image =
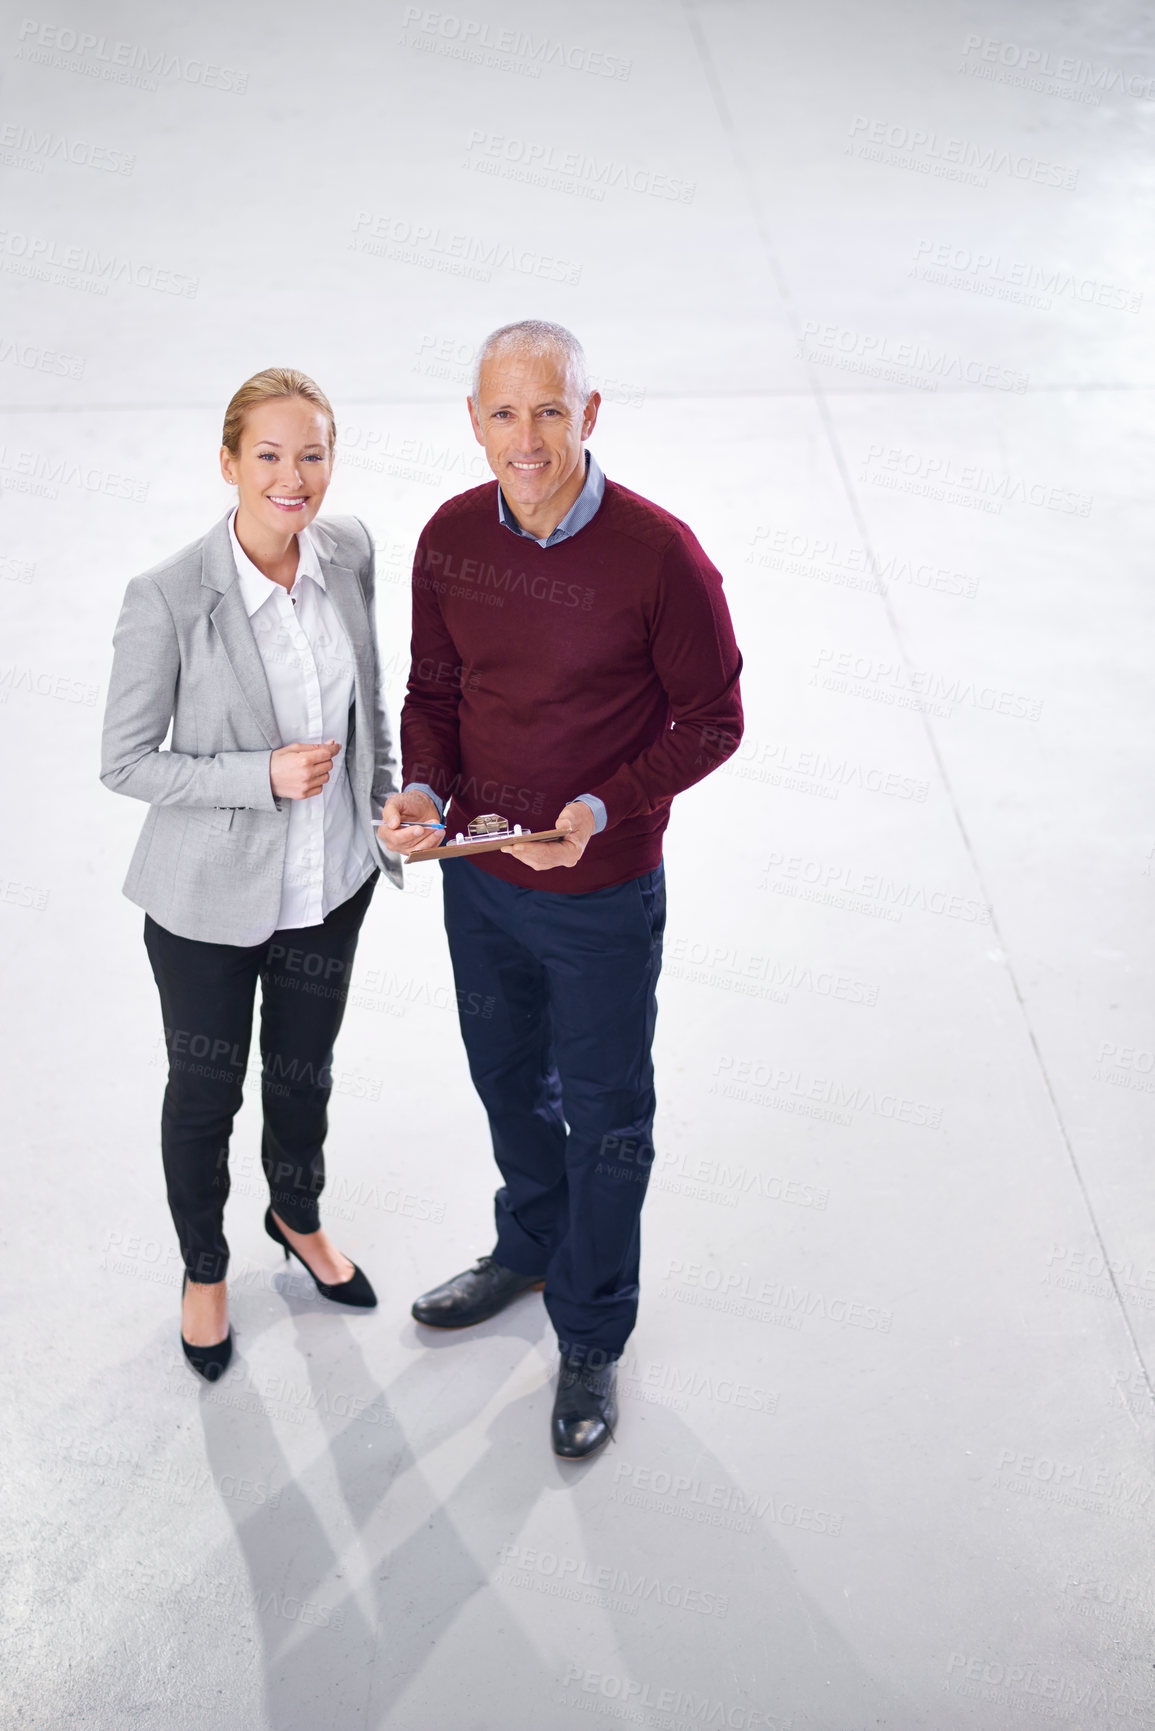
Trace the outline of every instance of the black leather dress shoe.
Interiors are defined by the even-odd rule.
[[[481,1322],[498,1313],[520,1294],[532,1290],[542,1290],[545,1276],[527,1276],[505,1267],[489,1256],[483,1256],[473,1267],[419,1297],[412,1306],[411,1313],[416,1320],[428,1326],[444,1328],[464,1328]]]
[[[554,1453],[562,1458],[579,1459],[590,1456],[611,1439],[618,1414],[616,1387],[616,1361],[594,1366],[583,1359],[562,1354],[560,1361],[559,1381],[551,1419],[551,1439]]]

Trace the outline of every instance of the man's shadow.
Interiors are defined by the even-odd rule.
[[[485,1447],[447,1496],[439,1496],[421,1463],[475,1420],[478,1378],[455,1376],[453,1358],[496,1336],[524,1341],[530,1352],[549,1334],[541,1306],[521,1305],[462,1337],[421,1337],[444,1364],[449,1394],[407,1434],[397,1417],[429,1383],[429,1360],[421,1354],[384,1390],[373,1380],[349,1320],[326,1313],[323,1337],[314,1328],[317,1300],[287,1294],[327,1444],[295,1477],[260,1402],[239,1413],[204,1394],[200,1408],[208,1457],[218,1486],[271,1461],[278,1500],[255,1508],[222,1497],[248,1571],[263,1652],[268,1723],[279,1731],[309,1731],[326,1724],[422,1731],[450,1723],[462,1731],[547,1731],[583,1723],[599,1698],[550,1656],[558,1616],[588,1630],[592,1613],[545,1600],[550,1587],[501,1584],[501,1666],[486,1653],[482,1674],[509,1679],[501,1700],[478,1699],[461,1680],[471,1667],[467,1615],[476,1596],[492,1588],[506,1545],[552,1545],[534,1514],[543,1499],[567,1498],[551,1549],[583,1552],[589,1575],[627,1581],[638,1607],[593,1613],[611,1624],[613,1658],[590,1657],[588,1669],[683,1692],[699,1709],[703,1698],[774,1715],[769,1721],[847,1731],[869,1724],[910,1722],[911,1704],[874,1672],[800,1587],[769,1519],[754,1517],[750,1533],[683,1521],[667,1509],[634,1508],[615,1495],[620,1461],[673,1460],[724,1505],[771,1489],[772,1449],[767,1451],[767,1485],[740,1485],[681,1416],[625,1396],[617,1440],[590,1463],[559,1463],[547,1449],[551,1380],[503,1405],[488,1425]],[[721,1592],[734,1583],[724,1619],[670,1607],[661,1595],[669,1587]],[[351,1416],[334,1411],[333,1390],[357,1408]],[[583,1548],[572,1540],[574,1514],[585,1536]],[[328,1527],[316,1508],[320,1500],[331,1508]]]

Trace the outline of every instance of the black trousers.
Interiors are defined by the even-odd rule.
[[[294,1231],[308,1233],[318,1230],[333,1046],[343,1018],[359,932],[379,875],[375,874],[319,925],[276,932],[264,943],[248,947],[189,940],[171,933],[146,915],[143,936],[161,1001],[169,1068],[161,1119],[162,1153],[169,1205],[189,1279],[209,1285],[225,1278],[230,1258],[222,1220],[229,1191],[228,1150],[233,1121],[242,1102],[257,981],[261,982],[260,1038],[263,1118],[262,1161],[275,1213]]]

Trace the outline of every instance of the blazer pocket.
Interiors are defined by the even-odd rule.
[[[190,808],[188,814],[195,823],[216,831],[226,831],[231,828],[236,814],[233,808]]]

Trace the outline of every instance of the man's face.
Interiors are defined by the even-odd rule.
[[[594,391],[584,403],[570,385],[563,355],[552,353],[534,357],[515,354],[493,356],[483,364],[477,400],[468,400],[475,435],[485,449],[487,460],[515,514],[539,512],[557,494],[571,485],[579,469],[584,482],[583,442],[594,428],[601,397]]]

